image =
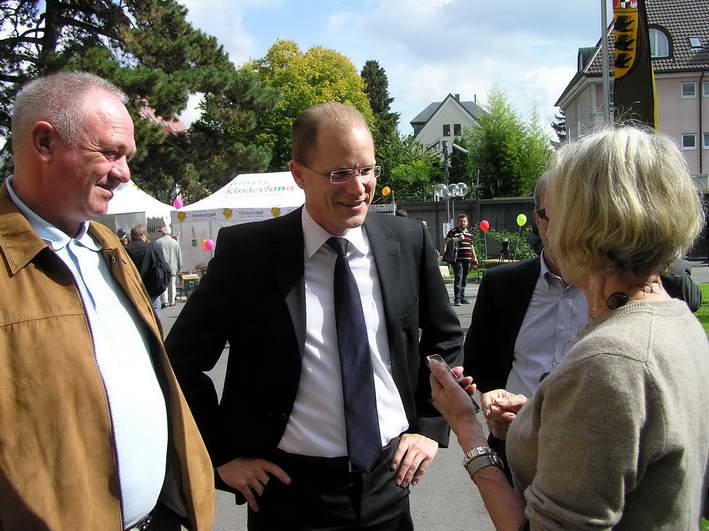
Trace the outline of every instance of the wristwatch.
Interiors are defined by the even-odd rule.
[[[481,447],[477,447],[469,451],[464,454],[463,465],[472,480],[475,473],[481,469],[490,466],[496,466],[501,469],[503,469],[504,465],[502,461],[495,451],[491,448],[486,446]]]

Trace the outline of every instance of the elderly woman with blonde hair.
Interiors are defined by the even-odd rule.
[[[580,288],[588,299],[589,318],[529,401],[501,390],[483,394],[483,409],[496,436],[504,437],[515,489],[510,486],[486,440],[467,395],[442,367],[432,364],[431,380],[435,405],[449,421],[466,455],[464,463],[481,494],[497,529],[698,529],[702,513],[706,514],[709,483],[709,346],[705,332],[684,302],[671,298],[663,289],[660,274],[690,247],[702,228],[704,216],[701,202],[679,150],[670,139],[629,127],[600,131],[559,149],[550,168],[546,206],[549,240],[565,279]],[[460,380],[469,394],[475,387],[470,377]]]

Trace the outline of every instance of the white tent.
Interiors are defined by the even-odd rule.
[[[226,226],[263,220],[283,215],[301,206],[305,199],[303,191],[297,186],[289,171],[275,173],[249,174],[238,175],[233,180],[210,196],[172,213],[172,232],[178,235],[183,255],[183,269],[193,270],[197,265],[207,264],[214,252],[204,250],[201,245],[204,240],[216,240],[219,229]]]
[[[158,232],[161,227],[171,224],[171,212],[175,210],[172,206],[162,203],[139,188],[133,181],[121,185],[115,190],[114,195],[109,204],[107,214],[97,220],[107,225],[116,231],[120,228],[128,232],[132,226],[139,224],[146,224],[151,241],[162,235]]]

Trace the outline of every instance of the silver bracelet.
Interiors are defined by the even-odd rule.
[[[496,466],[502,470],[504,467],[503,462],[497,454],[492,448],[485,446],[481,447],[477,447],[469,451],[464,454],[463,465],[467,471],[471,479],[473,479],[474,474],[483,468],[490,466]]]

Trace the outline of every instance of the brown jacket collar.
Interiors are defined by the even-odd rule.
[[[11,199],[5,182],[0,188],[0,247],[6,257],[12,275],[27,265],[47,245],[36,233],[29,222]],[[89,232],[99,243],[105,254],[110,253],[118,246],[114,238],[108,238],[105,232],[98,230],[96,222],[90,222]]]

